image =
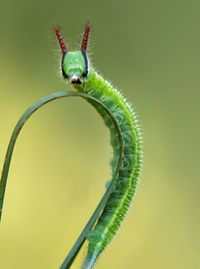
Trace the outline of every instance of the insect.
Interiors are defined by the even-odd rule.
[[[86,23],[85,29],[80,50],[76,51],[70,51],[64,41],[59,27],[54,28],[56,33],[62,54],[61,68],[64,79],[71,83],[78,92],[87,94],[95,98],[105,105],[109,109],[119,125],[121,130],[124,145],[123,152],[123,159],[122,166],[118,174],[114,188],[93,229],[88,233],[87,238],[89,242],[87,254],[83,264],[82,269],[92,269],[97,259],[112,239],[118,230],[126,214],[134,194],[141,168],[142,153],[141,148],[141,137],[136,116],[132,109],[120,92],[116,89],[100,75],[96,72],[94,68],[90,65],[87,53],[87,47],[90,30],[90,24]],[[110,119],[101,106],[88,100],[95,108],[102,117],[106,125],[110,129],[111,143],[114,154],[111,164],[112,170],[114,175],[119,157],[119,143],[116,137],[116,131],[114,126]]]
[[[69,269],[72,263],[82,246],[86,238],[89,240],[87,254],[81,269],[91,269],[94,267],[96,260],[110,242],[118,230],[126,214],[134,195],[141,168],[142,155],[141,144],[141,137],[136,116],[132,109],[120,92],[100,76],[90,64],[87,53],[87,46],[90,30],[90,26],[87,22],[85,29],[80,50],[76,51],[69,51],[64,41],[59,27],[54,28],[56,33],[62,53],[61,70],[64,79],[73,85],[76,91],[70,92],[64,91],[51,94],[40,99],[27,109],[20,118],[15,127],[11,136],[6,155],[2,172],[0,184],[0,222],[1,220],[2,212],[7,181],[12,155],[17,138],[23,126],[34,112],[44,105],[54,100],[65,97],[81,97],[85,99],[96,109],[103,119],[106,125],[110,130],[111,144],[113,148],[113,158],[111,162],[112,172],[112,181],[108,184],[106,192],[77,240],[62,265],[60,269]]]

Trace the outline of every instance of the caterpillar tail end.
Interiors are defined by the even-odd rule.
[[[90,254],[88,253],[83,264],[82,269],[91,269],[93,268],[96,261],[98,257],[98,255],[96,253],[92,254]]]

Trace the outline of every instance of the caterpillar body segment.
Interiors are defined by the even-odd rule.
[[[135,190],[141,167],[141,142],[140,133],[135,114],[121,93],[117,90],[109,83],[103,79],[100,75],[92,69],[89,75],[82,84],[75,86],[76,90],[86,93],[94,97],[107,106],[117,120],[122,131],[122,135],[124,143],[124,155],[123,164],[116,182],[115,189],[111,195],[97,223],[92,231],[88,235],[89,246],[88,247],[88,252],[83,269],[92,268],[94,261],[110,242],[118,230],[126,214],[132,200]],[[106,125],[110,130],[111,144],[113,148],[113,158],[111,162],[112,170],[114,175],[119,154],[119,145],[115,129],[109,118],[103,109],[95,104],[94,107],[102,117]]]

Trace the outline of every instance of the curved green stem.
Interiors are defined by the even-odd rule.
[[[81,248],[85,240],[88,233],[92,228],[97,220],[107,201],[114,188],[116,179],[119,171],[122,164],[123,156],[123,149],[124,147],[121,130],[116,120],[109,109],[105,105],[95,98],[89,95],[83,93],[75,92],[69,92],[64,91],[58,92],[45,97],[40,99],[27,109],[21,117],[18,122],[11,136],[7,151],[4,164],[0,184],[0,220],[1,222],[2,211],[5,193],[7,181],[12,155],[17,138],[23,126],[33,113],[41,107],[46,104],[52,101],[60,98],[73,96],[76,97],[81,97],[85,99],[89,100],[101,106],[110,117],[116,129],[118,136],[120,148],[119,151],[120,155],[119,156],[118,165],[114,176],[111,183],[106,191],[97,207],[77,240],[66,258],[60,268],[61,269],[66,269],[70,267]]]

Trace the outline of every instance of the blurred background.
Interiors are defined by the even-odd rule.
[[[50,1],[0,0],[0,164],[2,168],[9,139],[16,122],[25,109],[39,98],[57,91],[71,89],[60,76],[60,54],[53,28],[57,23],[61,26],[64,37],[71,49],[78,49],[85,23],[88,19],[92,25],[89,53],[92,63],[101,74],[123,92],[138,114],[143,133],[144,147],[144,159],[143,170],[135,199],[118,234],[100,258],[96,266],[97,269],[115,268],[160,269],[199,268],[200,236],[199,228],[200,218],[199,142],[200,131],[199,122],[200,81],[199,77],[200,63],[199,13],[200,7],[199,1],[140,0],[108,1]],[[96,111],[85,100],[69,98],[56,101],[44,107],[31,118],[23,129],[16,145],[10,171],[2,220],[0,227],[0,268],[5,269],[47,269],[55,269],[59,267],[99,201],[105,189],[105,184],[111,176],[109,164],[112,154],[112,149],[109,143],[109,133]],[[86,252],[86,245],[71,268],[79,268]]]

